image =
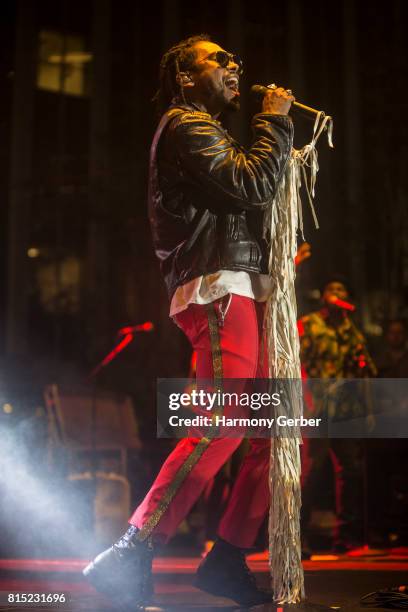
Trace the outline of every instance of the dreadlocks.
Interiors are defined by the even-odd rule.
[[[158,114],[161,115],[170,104],[173,98],[179,95],[185,102],[183,88],[177,81],[177,75],[182,71],[187,71],[193,68],[196,55],[193,48],[196,43],[202,41],[211,41],[210,36],[204,34],[200,34],[188,38],[180,42],[168,50],[163,56],[160,63],[159,82],[159,88],[153,99],[156,102]]]

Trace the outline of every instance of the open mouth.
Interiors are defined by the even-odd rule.
[[[239,86],[239,80],[237,76],[229,76],[225,81],[225,85],[230,89],[235,92],[238,92]]]

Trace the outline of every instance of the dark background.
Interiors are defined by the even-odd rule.
[[[141,5],[131,0],[43,0],[1,3],[0,117],[1,273],[0,349],[7,369],[25,368],[43,380],[71,380],[84,375],[113,345],[117,328],[151,319],[157,327],[154,334],[142,334],[100,381],[137,392],[140,382],[156,376],[184,375],[188,366],[188,345],[168,318],[168,304],[158,267],[153,255],[146,212],[147,159],[156,119],[151,99],[155,92],[160,54],[182,37],[206,31],[222,46],[241,55],[245,61],[241,113],[228,122],[233,134],[250,143],[250,116],[257,108],[247,95],[250,84],[276,82],[292,88],[299,100],[333,114],[335,150],[329,150],[323,138],[319,146],[320,158],[316,206],[321,229],[316,232],[305,200],[306,238],[312,245],[313,255],[302,271],[301,292],[312,290],[332,271],[347,274],[358,308],[357,318],[374,343],[386,317],[407,315],[408,263],[408,227],[406,154],[408,143],[405,94],[408,4],[402,0],[385,3],[355,1],[219,2],[158,1]],[[309,140],[312,127],[301,118],[296,121],[297,147]],[[53,66],[54,91],[38,85],[44,67]],[[82,84],[76,92],[66,93],[68,79],[75,68],[81,72]],[[59,47],[59,59],[50,59],[45,41],[52,37]],[[88,58],[76,64],[72,54],[80,50]],[[37,249],[37,257],[26,256],[29,248]]]
[[[98,377],[97,386],[132,394],[142,436],[164,450],[163,441],[155,441],[154,389],[156,377],[187,376],[191,349],[168,317],[168,301],[152,248],[146,208],[148,151],[157,120],[151,99],[155,93],[160,56],[169,46],[190,35],[206,32],[226,50],[239,53],[244,61],[240,114],[227,120],[228,127],[243,143],[250,144],[250,119],[258,105],[248,97],[251,84],[276,82],[292,89],[298,100],[333,115],[335,150],[329,150],[324,137],[319,144],[320,169],[315,203],[321,229],[315,230],[306,199],[304,203],[305,237],[312,245],[312,258],[302,266],[299,293],[301,314],[317,307],[317,289],[329,273],[346,273],[357,308],[356,318],[374,349],[381,345],[382,328],[387,318],[408,316],[408,251],[406,77],[408,4],[403,0],[390,0],[386,3],[351,0],[329,1],[159,1],[140,4],[133,0],[2,0],[0,35],[0,211],[0,387],[1,401],[19,403],[25,415],[39,403],[45,383],[77,386],[115,344],[118,327],[153,321],[155,332],[137,335],[134,342]],[[311,123],[295,118],[297,147],[311,138]]]

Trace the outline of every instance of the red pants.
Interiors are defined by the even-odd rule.
[[[212,316],[218,320],[217,331],[221,350],[223,374],[224,378],[263,378],[268,376],[266,353],[261,342],[264,306],[251,299],[233,294],[206,306],[193,304],[185,311],[176,316],[177,323],[188,337],[197,355],[197,378],[208,379],[214,377],[213,360],[214,347],[210,337],[209,308],[213,309]],[[200,438],[187,438],[180,441],[164,463],[153,485],[129,521],[133,525],[152,534],[155,540],[165,542],[170,538],[203,491],[205,487],[240,444],[240,439],[221,438],[211,439],[190,470],[189,462],[200,444]],[[236,546],[248,548],[253,544],[269,506],[270,494],[268,485],[270,442],[266,439],[251,439],[249,450],[243,462],[218,531],[220,537]],[[184,469],[188,472],[175,494],[170,494],[178,473]]]

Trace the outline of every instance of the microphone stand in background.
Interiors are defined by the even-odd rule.
[[[154,326],[152,322],[146,322],[139,325],[120,328],[117,333],[117,337],[122,338],[122,339],[106,356],[102,361],[98,363],[88,376],[88,380],[92,380],[98,373],[118,356],[120,352],[122,352],[126,346],[132,342],[134,338],[134,334],[138,332],[150,332],[154,330]]]
[[[87,382],[92,382],[91,426],[91,475],[95,480],[96,474],[97,461],[96,448],[96,387],[95,380],[98,374],[120,354],[134,339],[136,333],[145,332],[152,332],[154,329],[154,324],[150,321],[134,326],[128,326],[118,329],[117,336],[120,340],[114,347],[93,369],[87,377]]]

